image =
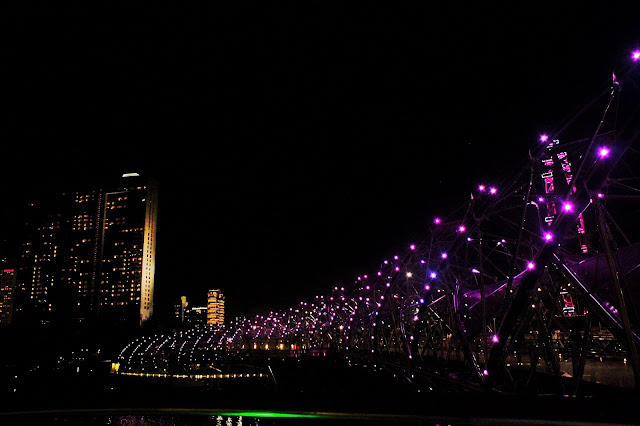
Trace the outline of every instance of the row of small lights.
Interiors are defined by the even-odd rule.
[[[200,374],[196,375],[178,374],[154,373],[146,373],[124,372],[120,373],[120,375],[124,375],[142,377],[169,378],[199,379],[210,379],[233,378],[241,378],[264,377],[268,377],[268,375],[263,373],[243,374],[235,373],[237,374],[220,374],[206,375]]]

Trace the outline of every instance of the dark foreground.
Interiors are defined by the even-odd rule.
[[[210,425],[246,425],[405,424],[561,424],[574,423],[587,424],[640,424],[640,397],[635,393],[621,390],[599,391],[597,396],[570,397],[535,395],[511,395],[476,391],[452,392],[440,390],[425,391],[400,380],[390,370],[348,366],[337,357],[274,360],[268,377],[201,380],[125,376],[99,371],[39,375],[31,374],[27,382],[17,381],[14,389],[3,388],[0,424],[145,424],[180,425],[185,424]]]

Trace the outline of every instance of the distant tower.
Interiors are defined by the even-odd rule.
[[[12,320],[13,308],[14,291],[16,280],[15,270],[11,269],[5,269],[0,272],[0,324],[11,324]]]
[[[65,268],[65,253],[64,243],[67,239],[64,230],[66,221],[64,217],[66,194],[49,194],[40,198],[35,202],[28,203],[24,212],[24,234],[20,246],[15,297],[15,320],[48,321],[57,313],[60,303],[65,303],[64,298],[65,288],[63,275]]]
[[[187,298],[186,296],[181,296],[180,300],[181,300],[179,304],[174,305],[175,315],[175,316],[180,323],[184,323],[185,321],[185,314],[187,310],[188,305]]]
[[[207,315],[207,324],[211,325],[216,324],[220,325],[224,323],[225,300],[224,296],[218,288],[213,290],[209,290],[208,294]]]
[[[155,265],[158,189],[154,180],[141,178],[137,173],[128,173],[123,175],[123,180],[116,188],[104,193],[104,210],[102,228],[102,242],[100,272],[100,296],[98,309],[100,314],[110,318],[137,319],[142,323],[149,319],[153,312],[153,304]]]
[[[85,190],[72,192],[66,195],[68,205],[65,210],[66,228],[66,255],[63,278],[67,291],[65,296],[67,308],[74,317],[87,317],[95,310],[97,299],[97,287],[96,283],[100,252],[100,232],[103,197],[98,189],[90,188]]]

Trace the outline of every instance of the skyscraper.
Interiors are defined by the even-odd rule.
[[[139,321],[144,322],[151,317],[153,310],[157,214],[157,185],[151,180],[142,178],[136,173],[124,174],[121,183],[111,191],[104,193],[104,210],[102,228],[102,243],[99,286],[100,290],[99,307],[100,314],[116,318],[124,315],[129,318],[139,316]]]
[[[207,324],[212,325],[220,325],[224,323],[224,316],[225,300],[224,296],[218,288],[213,290],[209,290],[208,294],[207,313]]]
[[[96,317],[111,321],[140,323],[149,319],[153,311],[153,303],[157,210],[157,185],[154,180],[131,173],[123,175],[120,180],[97,186],[49,195],[29,204],[25,218],[25,233],[20,253],[16,305],[16,315],[26,320],[55,321],[62,318],[79,318]]]
[[[0,324],[11,324],[12,320],[13,308],[14,289],[16,280],[15,270],[11,269],[5,269],[0,272]]]

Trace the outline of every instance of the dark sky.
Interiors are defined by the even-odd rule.
[[[482,2],[417,7],[399,4],[386,7],[358,2],[292,2],[288,4],[231,2],[233,6],[192,2],[131,2],[40,8],[13,1],[5,5],[2,15],[7,32],[2,51],[2,142],[0,194],[3,198],[1,232],[10,239],[17,224],[17,202],[33,189],[137,171],[155,176],[161,184],[156,285],[156,309],[186,294],[194,305],[204,301],[207,288],[222,288],[231,316],[261,308],[288,306],[368,271],[396,248],[408,245],[425,234],[432,217],[462,203],[477,180],[498,181],[523,163],[538,134],[559,129],[564,120],[610,83],[611,72],[620,68],[640,42],[636,14],[619,6],[524,6],[517,1],[503,8]]]

